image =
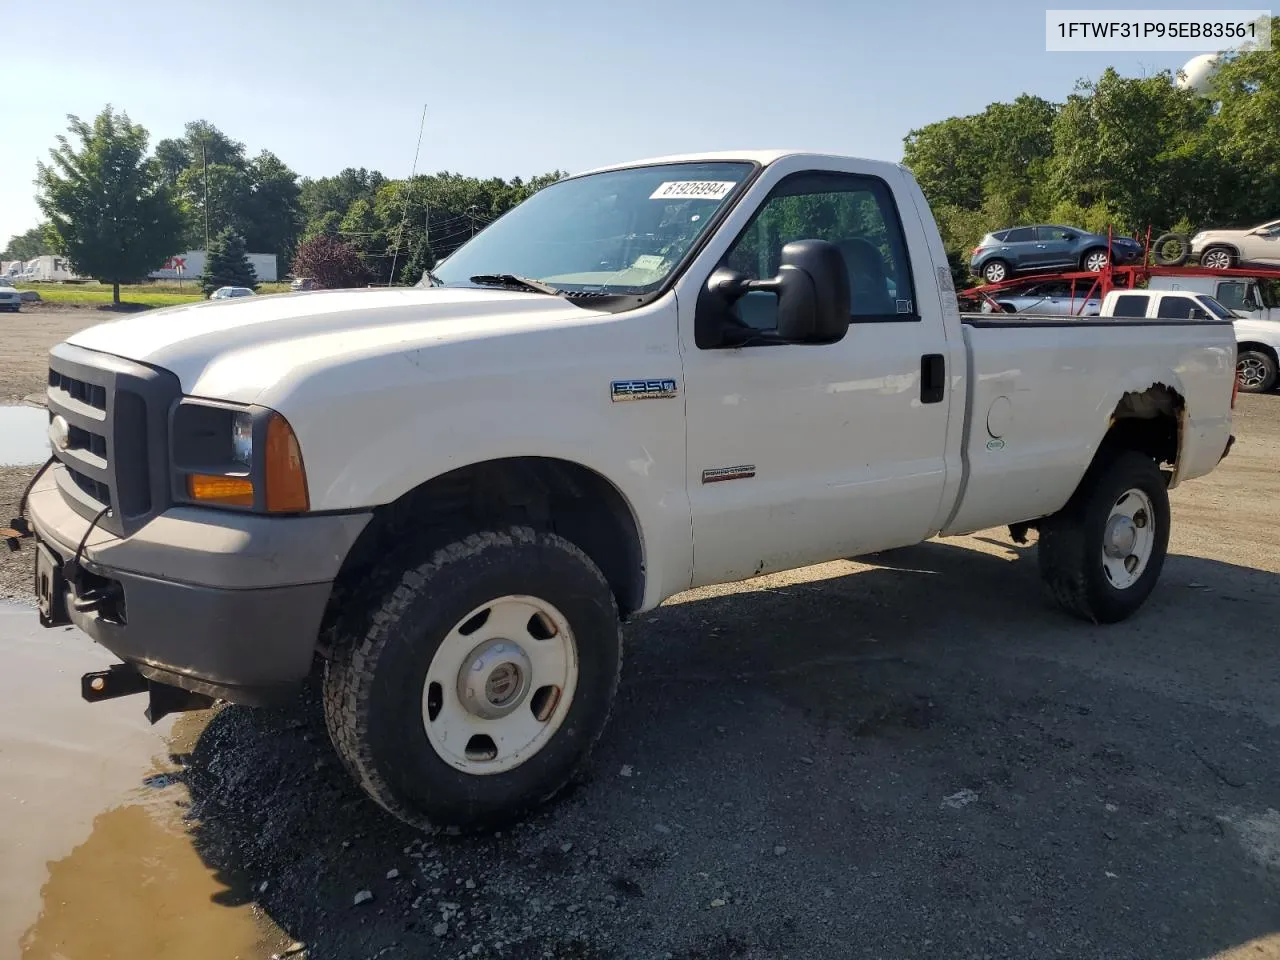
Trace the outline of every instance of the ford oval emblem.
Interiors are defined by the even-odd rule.
[[[61,415],[55,415],[49,425],[48,433],[51,444],[57,451],[64,452],[70,447],[70,426],[67,420]]]

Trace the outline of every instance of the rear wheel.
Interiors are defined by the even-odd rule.
[[[1201,256],[1200,262],[1202,267],[1209,269],[1228,269],[1233,266],[1235,259],[1233,252],[1228,247],[1215,246],[1205,250]]]
[[[990,283],[997,283],[1002,282],[1010,278],[1012,272],[1009,266],[1005,261],[999,260],[990,260],[982,269],[982,275],[985,280]]]
[[[1041,522],[1038,550],[1041,576],[1058,605],[1075,616],[1095,622],[1110,623],[1127,619],[1143,605],[1158,580],[1167,551],[1170,517],[1166,480],[1153,458],[1131,450],[1096,460],[1063,510]]]
[[[1275,358],[1260,350],[1243,350],[1238,353],[1237,359],[1236,372],[1240,390],[1244,392],[1257,393],[1266,393],[1273,389],[1277,380],[1277,363]]]
[[[341,629],[324,677],[325,714],[330,735],[344,762],[370,796],[399,819],[423,829],[490,827],[513,820],[554,796],[582,765],[606,724],[617,686],[621,657],[619,619],[613,596],[600,570],[576,546],[554,534],[518,527],[472,535],[440,549],[427,561],[410,567],[367,614]]]

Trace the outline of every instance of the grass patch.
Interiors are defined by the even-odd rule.
[[[154,283],[120,286],[120,303],[153,308],[166,307],[202,301],[205,297],[196,282],[161,281]],[[43,302],[54,305],[77,306],[109,306],[112,302],[112,286],[92,282],[71,284],[49,283],[18,283],[16,288],[34,290],[39,293]],[[289,282],[260,283],[257,293],[261,295],[290,292]]]

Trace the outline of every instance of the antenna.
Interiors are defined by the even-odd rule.
[[[407,221],[409,201],[409,191],[413,178],[416,174],[416,170],[426,117],[427,105],[424,103],[418,139],[410,175],[405,185],[405,200],[400,228],[397,235],[395,249],[393,255],[388,283],[388,288],[393,285],[395,278],[395,270],[400,245],[403,238],[405,225]]]

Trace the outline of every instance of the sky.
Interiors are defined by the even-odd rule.
[[[197,118],[210,121],[253,153],[268,148],[302,176],[318,177],[361,166],[401,178],[411,171],[424,105],[427,119],[416,170],[509,178],[560,169],[569,171],[672,153],[774,147],[811,149],[900,161],[903,137],[914,128],[1029,93],[1062,102],[1080,78],[1095,77],[1110,64],[1129,77],[1180,67],[1193,53],[1047,53],[1044,10],[1080,4],[946,0],[737,0],[733,3],[653,0],[637,5],[580,0],[425,3],[418,0],[230,0],[158,4],[151,0],[61,0],[44,16],[10,24],[0,82],[8,97],[0,122],[0,244],[38,222],[34,175],[72,113],[88,121],[109,102],[149,130],[152,146]],[[1206,7],[1164,0],[1161,9]],[[1124,8],[1154,8],[1132,0]]]

